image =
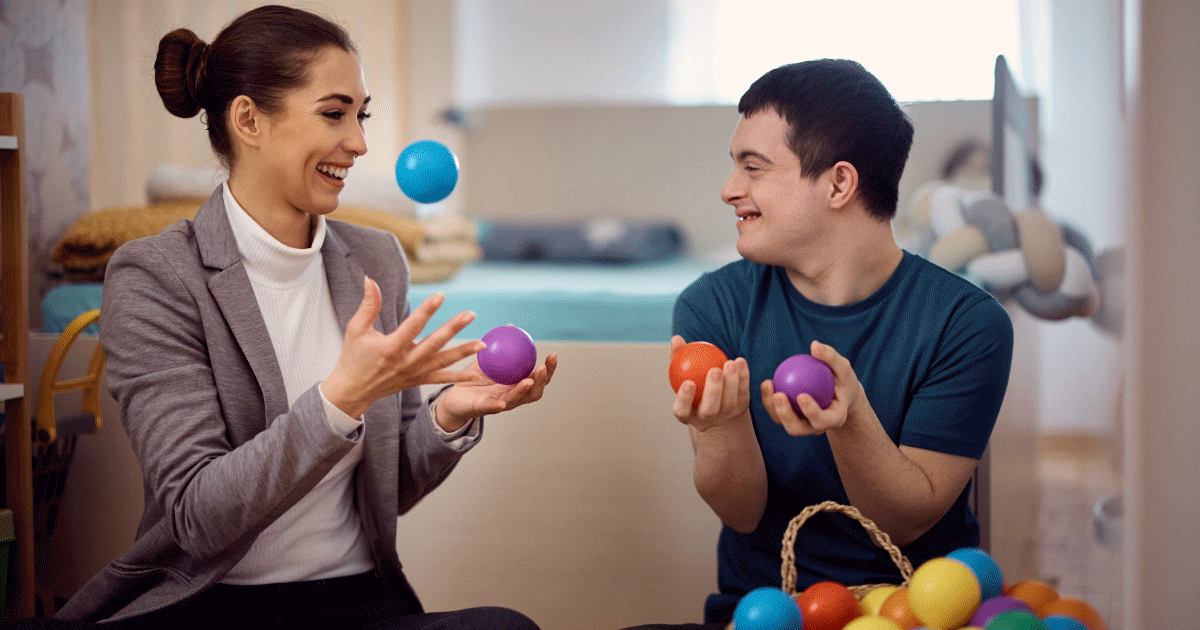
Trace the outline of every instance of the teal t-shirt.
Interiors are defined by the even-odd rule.
[[[786,525],[805,507],[828,500],[849,504],[826,436],[793,437],[771,420],[762,405],[757,385],[771,377],[779,363],[793,354],[809,353],[812,339],[830,345],[849,360],[880,422],[896,444],[974,458],[982,457],[1008,385],[1014,332],[1006,311],[992,296],[969,281],[906,251],[900,264],[881,289],[858,303],[834,307],[809,301],[795,288],[782,268],[741,260],[702,276],[680,294],[674,309],[673,331],[688,341],[710,341],[731,357],[745,357],[750,368],[751,412],[769,478],[766,511],[755,533],[743,534],[724,526],[718,544],[718,593],[708,597],[705,619],[716,622],[729,616],[741,595],[759,586],[780,586],[781,544]],[[799,588],[827,579],[847,585],[900,581],[899,571],[884,550],[877,548],[859,523],[841,514],[821,513],[810,518],[799,531],[795,545]],[[968,505],[969,484],[946,515],[925,535],[901,549],[914,566],[962,547],[979,545],[979,526]]]

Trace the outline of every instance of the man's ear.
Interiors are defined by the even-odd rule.
[[[263,115],[251,98],[245,95],[239,95],[231,102],[229,119],[232,134],[242,142],[252,147],[259,147],[262,141],[263,131]]]
[[[832,208],[845,208],[856,195],[858,186],[859,177],[856,169],[850,162],[842,161],[837,163],[830,169],[829,174],[830,180],[829,201]]]

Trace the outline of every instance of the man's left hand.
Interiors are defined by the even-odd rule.
[[[808,393],[802,393],[796,398],[802,414],[796,414],[787,396],[775,391],[772,380],[764,380],[760,387],[763,405],[774,422],[782,426],[792,436],[820,435],[832,429],[839,429],[857,414],[862,404],[867,404],[865,392],[848,360],[837,352],[833,347],[814,340],[811,344],[811,355],[828,365],[833,373],[835,382],[835,394],[828,408],[822,409]]]

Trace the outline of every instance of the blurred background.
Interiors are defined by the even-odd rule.
[[[735,232],[718,192],[729,172],[728,140],[737,119],[734,103],[751,81],[777,65],[823,56],[858,59],[887,85],[913,116],[918,132],[900,193],[902,218],[922,184],[945,179],[950,152],[963,141],[990,142],[995,61],[1002,54],[1028,103],[1033,126],[1029,149],[1043,173],[1037,208],[1086,237],[1092,249],[1126,251],[1121,283],[1110,291],[1124,303],[1120,326],[1101,326],[1087,316],[1048,321],[1009,306],[1021,339],[1003,428],[1013,427],[1008,460],[992,467],[993,499],[1018,511],[995,522],[1012,540],[1005,562],[1013,575],[1045,580],[1094,604],[1113,628],[1149,628],[1195,607],[1200,550],[1189,540],[1198,520],[1191,486],[1200,372],[1197,203],[1200,136],[1195,117],[1198,10],[1194,5],[1133,0],[871,1],[835,3],[753,0],[347,0],[285,3],[319,12],[344,25],[358,44],[372,99],[368,152],[352,172],[342,201],[374,206],[423,225],[427,236],[449,221],[466,224],[478,242],[479,226],[507,222],[654,222],[678,229],[693,273],[731,259]],[[154,92],[152,65],[159,37],[175,27],[189,27],[209,42],[229,19],[261,2],[242,0],[3,0],[0,4],[0,90],[24,94],[32,327],[41,330],[43,296],[72,280],[54,258],[55,247],[77,220],[104,209],[147,205],[164,189],[212,189],[218,168],[199,120],[170,117]],[[663,557],[646,565],[584,570],[602,554],[564,557],[575,583],[556,573],[523,575],[503,553],[506,545],[537,555],[537,542],[521,543],[521,520],[480,544],[497,552],[447,564],[444,557],[468,536],[490,535],[466,514],[433,546],[400,550],[419,590],[435,605],[463,602],[459,580],[422,578],[441,567],[470,573],[480,586],[506,584],[512,605],[559,619],[562,598],[531,595],[552,580],[573,593],[604,592],[607,582],[631,581],[596,608],[629,611],[604,623],[663,621],[714,586],[711,559],[715,523],[694,496],[654,513],[672,520],[609,533],[616,548],[642,536],[639,553]],[[114,469],[137,475],[129,459],[105,460],[123,448],[116,417],[111,435],[84,446],[63,500],[62,530],[47,545],[39,569],[54,596],[66,596],[131,538],[142,500],[136,482],[106,495],[95,490]],[[459,189],[437,207],[420,207],[396,193],[392,170],[401,147],[424,137],[446,143],[462,161]],[[670,432],[648,442],[685,448],[666,457],[675,466],[626,476],[610,468],[645,464],[584,455],[588,483],[638,485],[649,475],[686,475],[689,457],[682,435]],[[627,347],[563,346],[615,366],[600,382],[619,383],[666,365],[657,345]],[[425,536],[471,492],[451,479],[444,503],[423,504],[401,523],[414,538]],[[664,581],[652,569],[699,574],[670,605],[618,599]],[[626,402],[635,427],[667,413],[657,382]],[[487,476],[488,467],[513,465],[499,445],[458,474],[467,481]],[[541,485],[567,454],[547,457],[512,493]],[[583,373],[561,385],[563,407],[596,382]],[[556,507],[620,521],[638,514],[562,503]],[[610,398],[600,395],[580,421],[603,423]],[[669,497],[691,492],[688,478],[673,478],[660,489]],[[80,496],[111,498],[107,511]],[[457,261],[470,270],[477,251]],[[522,511],[547,506],[530,498]]]

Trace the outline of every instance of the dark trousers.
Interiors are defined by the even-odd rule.
[[[623,630],[725,630],[726,626],[731,625],[726,623],[719,624],[661,624],[639,625]]]
[[[44,619],[28,619],[6,626],[15,630],[53,629],[154,630],[247,630],[272,629],[303,630],[308,628],[328,630],[539,630],[535,623],[520,613],[505,608],[483,607],[455,611],[427,613],[414,609],[414,603],[389,593],[373,574],[332,579],[271,585],[238,586],[218,584],[192,600],[163,610],[119,622],[93,624]]]

